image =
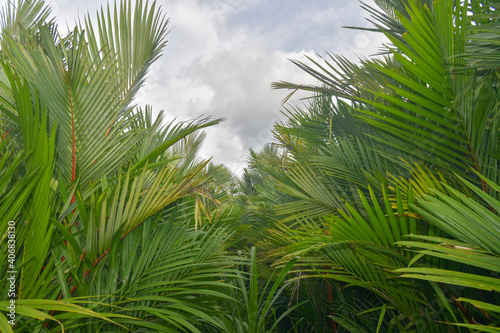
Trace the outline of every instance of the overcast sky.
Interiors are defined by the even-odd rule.
[[[224,122],[207,130],[207,138],[201,152],[202,157],[213,157],[214,164],[224,163],[239,176],[245,166],[249,148],[260,149],[265,144],[272,141],[271,131],[274,123],[283,119],[281,102],[288,92],[269,88],[272,82],[282,80],[298,83],[315,83],[287,59],[303,60],[306,55],[319,59],[318,54],[323,56],[329,51],[343,55],[355,61],[359,56],[369,56],[377,51],[383,40],[379,34],[343,29],[342,26],[371,26],[365,19],[367,15],[355,0],[157,0],[170,21],[171,31],[168,36],[169,41],[161,57],[150,70],[148,80],[139,97],[139,104],[151,104],[154,110],[165,110],[169,119],[187,120],[210,114],[214,118],[226,118]],[[73,26],[75,18],[89,13],[95,16],[96,9],[107,2],[99,0],[51,0],[50,5],[60,24]],[[301,105],[301,101],[295,100],[294,105]]]

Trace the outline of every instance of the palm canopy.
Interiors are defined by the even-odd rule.
[[[165,124],[163,111],[154,117],[150,107],[139,108],[134,101],[147,76],[148,71],[165,46],[168,20],[155,3],[123,1],[100,10],[95,21],[88,16],[64,36],[60,35],[44,2],[19,0],[16,5],[10,2],[3,8],[0,65],[1,154],[0,159],[0,230],[7,230],[8,223],[15,222],[17,247],[15,268],[19,273],[16,284],[18,311],[15,327],[26,331],[71,329],[112,330],[118,327],[125,330],[150,329],[167,332],[186,329],[197,333],[202,326],[222,327],[209,314],[219,300],[228,298],[221,290],[232,287],[224,281],[235,273],[230,267],[246,260],[227,256],[223,248],[231,233],[225,226],[199,226],[214,217],[196,208],[201,200],[208,206],[213,197],[205,190],[210,175],[205,172],[208,162],[195,158],[204,136],[200,130],[221,121],[201,117],[191,121]],[[8,253],[2,245],[0,279],[4,285],[8,273]],[[218,214],[228,221],[236,219],[237,211],[221,209]],[[0,317],[0,331],[13,332],[3,313]],[[9,302],[6,289],[2,288],[2,304]],[[189,302],[194,297],[200,297],[200,303]]]
[[[477,181],[476,176],[467,172],[471,167],[497,182],[498,161],[491,154],[498,141],[498,125],[497,90],[492,80],[496,67],[478,69],[478,52],[471,58],[469,52],[481,46],[485,55],[488,43],[479,36],[491,40],[495,36],[481,32],[488,26],[496,26],[494,19],[486,21],[481,18],[492,10],[481,10],[488,5],[453,6],[451,2],[438,1],[428,7],[410,1],[403,13],[394,10],[394,14],[405,29],[399,35],[392,31],[384,32],[392,43],[388,49],[392,55],[373,60],[366,60],[356,65],[343,58],[331,55],[325,65],[314,63],[315,67],[298,62],[294,62],[319,80],[322,86],[305,86],[281,82],[274,84],[276,88],[297,88],[315,91],[353,101],[351,108],[355,116],[378,130],[383,136],[379,141],[399,150],[402,156],[412,155],[412,159],[443,168],[452,172],[459,172]],[[477,14],[467,16],[471,11]]]
[[[355,63],[329,53],[324,62],[295,63],[319,81],[318,86],[276,82],[274,87],[315,92],[306,108],[288,107],[285,111],[288,121],[275,126],[276,143],[250,154],[249,165],[238,188],[230,173],[195,157],[205,135],[198,131],[221,121],[203,117],[184,123],[164,123],[164,112],[153,118],[152,108],[135,106],[134,98],[165,45],[168,21],[155,3],[122,1],[98,11],[95,22],[87,17],[66,35],[61,37],[43,1],[20,1],[3,7],[0,61],[0,230],[15,222],[18,246],[15,260],[18,313],[16,328],[27,331],[91,330],[96,331],[260,331],[285,327],[306,331],[344,328],[351,331],[496,331],[499,297],[499,181],[498,24],[498,7],[491,1],[452,2],[448,1],[376,0],[379,9],[365,5],[377,32],[384,33],[391,42],[380,56]],[[0,293],[0,331],[12,332],[5,313],[8,287]],[[225,249],[243,244],[256,245],[266,252],[232,255]],[[9,256],[3,246],[0,252],[0,282],[7,283]],[[242,242],[228,225],[240,225],[240,231],[251,228],[240,223],[254,224],[256,232]],[[257,268],[267,276],[260,280]]]
[[[262,196],[288,198],[287,203],[268,200],[263,204],[255,199],[256,212],[264,208],[272,212],[275,222],[267,231],[268,238],[260,244],[269,248],[274,258],[286,260],[298,255],[302,256],[297,269],[301,277],[323,277],[342,288],[359,288],[376,295],[377,303],[357,312],[333,317],[346,328],[362,330],[398,329],[441,330],[430,318],[446,322],[466,322],[463,327],[474,328],[477,323],[472,317],[495,326],[489,316],[495,316],[499,282],[496,265],[485,267],[485,262],[498,262],[497,244],[499,240],[498,184],[500,115],[497,81],[499,63],[495,62],[498,8],[493,2],[456,3],[449,1],[377,1],[380,10],[367,6],[377,31],[383,33],[391,41],[382,55],[355,63],[331,53],[321,62],[292,62],[318,80],[318,85],[304,85],[285,82],[273,83],[274,88],[312,91],[315,95],[305,110],[290,107],[286,112],[288,122],[275,126],[275,136],[281,149],[286,150],[284,167],[277,167],[286,177],[273,176],[264,160],[252,170],[276,182],[280,194],[273,194],[261,186]],[[365,315],[375,311],[381,314],[371,329]],[[443,311],[435,311],[432,304],[435,300]],[[471,305],[483,301],[480,312]],[[481,294],[480,289],[490,291],[487,295]],[[455,301],[462,296],[465,303]]]

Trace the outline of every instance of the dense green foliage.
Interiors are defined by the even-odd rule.
[[[133,104],[149,68],[164,48],[168,21],[155,4],[126,2],[104,8],[93,21],[88,17],[65,36],[60,35],[43,0],[19,1],[15,6],[9,3],[2,9],[0,60],[0,332],[346,332],[500,332],[500,48],[500,14],[496,3],[478,0],[462,3],[446,0],[376,0],[377,8],[362,5],[370,13],[375,32],[384,33],[391,42],[379,56],[353,63],[332,53],[322,62],[294,63],[318,80],[317,86],[278,82],[274,88],[311,91],[305,107],[286,107],[287,122],[274,126],[275,141],[259,152],[250,151],[248,167],[239,181],[227,169],[196,158],[205,134],[200,130],[221,120],[199,119],[184,123],[168,123],[162,111],[155,119],[151,108]],[[9,255],[10,232],[15,223],[15,256]],[[16,302],[15,327],[7,307],[13,298]],[[8,292],[15,275],[15,297]]]

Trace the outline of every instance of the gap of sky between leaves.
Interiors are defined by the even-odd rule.
[[[175,118],[179,121],[188,120],[204,115],[210,115],[214,118],[226,118],[224,122],[207,130],[207,137],[199,155],[204,158],[212,157],[215,164],[225,164],[239,177],[245,166],[249,148],[260,150],[264,144],[271,142],[273,123],[284,120],[281,102],[290,92],[270,89],[271,82],[282,80],[297,83],[316,83],[311,78],[291,63],[289,59],[306,60],[306,56],[319,60],[327,51],[343,55],[352,61],[375,54],[386,40],[381,34],[341,28],[345,26],[371,27],[366,18],[368,14],[361,9],[359,2],[351,0],[160,0],[156,1],[170,20],[171,31],[168,36],[168,42],[163,54],[150,70],[146,84],[137,98],[140,105],[151,104],[156,111],[165,110],[167,122]],[[54,0],[49,3],[60,27],[73,26],[77,18],[89,13],[93,17],[99,7],[106,6],[106,1],[92,0]],[[307,95],[298,95],[288,102],[295,106],[303,106],[299,98]]]

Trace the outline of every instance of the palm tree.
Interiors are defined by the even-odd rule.
[[[247,260],[227,255],[224,248],[232,232],[222,223],[198,226],[202,220],[215,217],[198,209],[199,203],[211,201],[213,196],[205,190],[209,179],[204,171],[209,161],[196,160],[196,151],[204,137],[199,131],[220,121],[202,117],[189,122],[164,124],[163,113],[154,118],[150,107],[142,108],[135,105],[134,99],[151,65],[160,55],[165,45],[168,21],[157,6],[139,1],[134,6],[128,1],[101,9],[94,21],[87,17],[65,36],[61,36],[50,16],[50,9],[40,0],[29,1],[19,0],[16,6],[10,2],[2,9],[0,100],[2,138],[0,144],[0,226],[2,243],[0,278],[2,282],[0,328],[2,332],[19,331],[70,331],[151,330],[170,332],[183,329],[199,333],[199,326],[223,327],[211,315],[218,300],[227,299],[228,277],[237,276],[233,268]],[[15,258],[3,244],[7,244],[9,227],[15,223]],[[16,301],[17,315],[13,323],[5,311],[11,299]],[[7,295],[9,280],[12,271],[16,271],[15,296]],[[226,222],[237,218],[237,213],[225,214]]]
[[[469,4],[446,1],[381,1],[379,10],[365,5],[370,12],[377,31],[384,33],[391,42],[384,55],[355,64],[342,57],[330,54],[324,63],[295,63],[318,80],[320,85],[304,85],[282,82],[273,84],[275,88],[300,89],[317,93],[306,110],[288,109],[288,123],[274,127],[278,142],[287,152],[286,181],[273,177],[279,191],[291,199],[281,204],[268,199],[276,221],[263,245],[275,240],[272,255],[283,263],[298,255],[298,278],[326,278],[332,288],[340,288],[338,295],[349,290],[354,298],[346,302],[332,298],[332,319],[347,330],[374,331],[409,330],[426,331],[459,330],[458,326],[495,332],[495,317],[499,310],[498,252],[496,245],[500,239],[498,150],[500,125],[497,83],[498,58],[496,45],[498,10],[496,5],[488,1],[473,1]],[[268,170],[268,164],[264,164],[256,170]]]

